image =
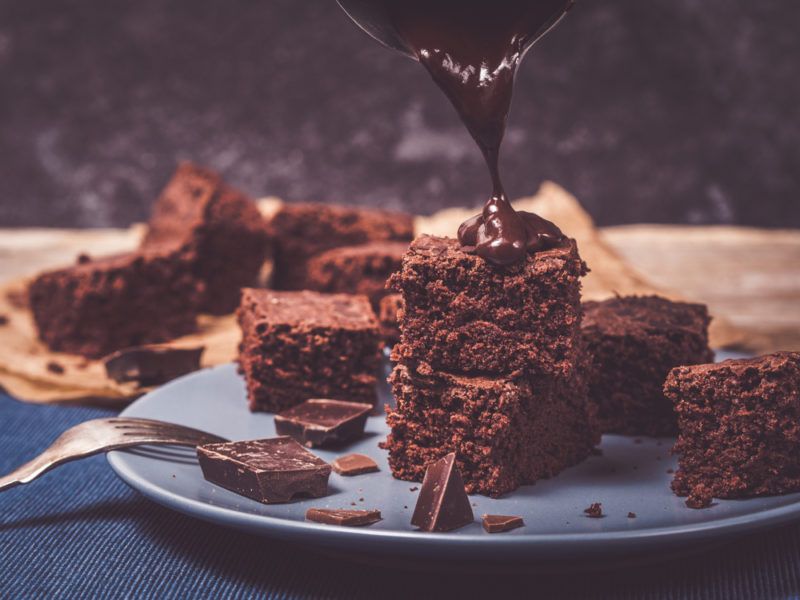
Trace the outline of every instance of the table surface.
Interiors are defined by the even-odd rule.
[[[554,570],[532,574],[529,569],[500,574],[466,574],[429,572],[406,566],[356,564],[340,558],[324,557],[290,546],[191,519],[148,502],[116,478],[102,455],[61,467],[33,483],[0,494],[0,597],[136,597],[183,598],[194,596],[296,598],[362,598],[406,596],[424,589],[432,596],[494,597],[540,594],[544,597],[589,598],[787,598],[800,596],[800,526],[791,526],[730,542],[725,546],[693,557],[654,565],[601,570],[576,576]],[[0,393],[0,472],[7,472],[38,453],[63,430],[83,420],[113,415],[113,411],[87,407],[61,407],[24,404]]]

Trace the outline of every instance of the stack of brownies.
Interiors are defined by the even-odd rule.
[[[385,443],[393,473],[397,478],[420,481],[428,464],[454,451],[468,491],[497,496],[556,473],[586,457],[599,440],[592,407],[587,400],[586,355],[581,336],[580,278],[587,272],[573,239],[551,249],[529,254],[524,262],[502,268],[461,250],[456,239],[422,236],[413,242],[403,260],[401,270],[392,276],[389,284],[402,295],[403,308],[400,314],[400,341],[394,348],[393,359],[398,362],[390,378],[398,405],[387,415],[392,431]]]

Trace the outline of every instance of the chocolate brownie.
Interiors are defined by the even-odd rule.
[[[535,481],[552,476],[587,457],[600,437],[594,421],[592,410],[586,401],[586,385],[577,368],[573,377],[532,378],[521,372],[505,376],[493,377],[456,375],[428,370],[420,372],[401,364],[396,367],[390,378],[397,404],[396,408],[387,411],[391,433],[383,445],[389,452],[389,463],[395,478],[421,482],[427,465],[451,452],[456,452],[458,465],[468,492],[498,496]]]
[[[280,292],[245,288],[237,315],[242,334],[238,360],[241,372],[245,375],[250,409],[256,411],[278,412],[312,398],[325,398],[373,404],[376,398],[376,383],[380,360],[378,323],[367,298],[359,295],[325,294],[310,291]]]
[[[278,289],[304,289],[308,287],[307,264],[310,258],[332,248],[358,245],[373,241],[410,241],[413,236],[413,218],[411,214],[348,206],[312,203],[293,203],[282,206],[269,222],[268,229],[275,242],[275,260],[273,276],[273,286]]]
[[[370,298],[374,309],[378,310],[380,299],[387,294],[386,283],[390,275],[399,269],[404,254],[410,245],[406,242],[377,241],[360,245],[335,248],[324,252],[310,259],[307,271],[309,288],[322,292],[364,294]]]
[[[567,240],[555,248],[531,254],[523,262],[505,267],[499,267],[476,255],[462,251],[457,240],[423,235],[413,242],[403,260],[401,269],[390,278],[391,287],[402,294],[404,305],[401,321],[401,341],[394,348],[393,359],[411,364],[427,363],[434,369],[453,373],[502,375],[521,370],[550,375],[568,374],[577,351],[581,319],[580,280],[587,268],[579,256],[574,240]]]
[[[394,345],[399,341],[400,335],[399,325],[400,311],[402,308],[402,296],[399,294],[389,294],[380,299],[377,313],[382,337],[385,343],[389,345]]]
[[[46,272],[38,276],[29,286],[29,302],[40,337],[53,351],[67,352],[97,358],[122,348],[165,341],[196,330],[197,300],[203,292],[203,284],[193,276],[190,261],[183,252],[169,252],[152,248],[145,250],[93,260],[84,257],[72,267]]]
[[[713,354],[708,345],[708,326],[710,319],[705,305],[674,302],[655,296],[613,298],[602,302],[585,302],[582,332],[594,361],[589,381],[590,397],[597,405],[600,425],[604,432],[637,435],[674,435],[677,430],[677,420],[671,403],[663,394],[663,383],[670,370],[677,366],[705,363],[713,360]]]
[[[188,163],[183,163],[179,167],[155,204],[142,248],[163,245],[182,248],[192,257],[193,271],[205,285],[205,291],[200,303],[202,311],[214,314],[225,314],[233,311],[239,303],[240,288],[254,284],[268,251],[269,241],[266,226],[254,202],[243,193],[226,184],[216,172]]]
[[[679,466],[671,486],[678,495],[694,497],[696,505],[703,505],[708,497],[734,498],[800,492],[800,352],[779,352],[753,359],[727,360],[721,363],[678,367],[671,371],[664,386],[664,393],[674,403],[680,432],[674,450],[679,455]]]

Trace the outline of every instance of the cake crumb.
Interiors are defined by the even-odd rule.
[[[666,470],[666,473],[671,474],[675,473],[674,472],[674,469],[671,468]]]
[[[713,496],[709,487],[703,484],[699,484],[694,486],[685,502],[686,506],[693,509],[702,509],[711,506],[713,500]]]
[[[49,361],[46,366],[47,370],[55,374],[62,375],[65,371],[64,367],[59,363],[55,361]]]
[[[417,491],[419,488],[417,486],[414,486],[409,488],[409,490],[412,492]]]
[[[593,503],[583,511],[589,518],[601,518],[605,516],[602,511],[602,503]]]
[[[636,513],[634,512],[628,512],[627,516],[629,519],[633,519],[637,517]]]

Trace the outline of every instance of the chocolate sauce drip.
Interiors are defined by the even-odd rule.
[[[370,8],[372,20],[387,18],[398,42],[427,69],[435,82],[449,98],[481,150],[490,172],[493,191],[482,212],[459,227],[459,239],[465,251],[474,252],[492,262],[505,265],[522,260],[527,252],[552,247],[564,238],[555,225],[531,213],[516,212],[505,195],[499,172],[499,152],[511,103],[515,75],[519,64],[528,48],[554,25],[573,6],[574,0],[371,0]]]

